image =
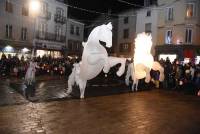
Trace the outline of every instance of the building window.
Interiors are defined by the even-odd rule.
[[[146,16],[149,17],[151,16],[151,12],[152,11],[148,10]]]
[[[73,43],[71,40],[68,40],[68,48],[71,52],[72,51]]]
[[[193,3],[187,3],[186,8],[186,17],[189,18],[196,16],[195,15],[195,4]]]
[[[71,25],[70,28],[70,33],[73,34],[74,34],[74,25]]]
[[[39,37],[44,38],[47,31],[47,24],[42,22],[42,23],[39,24]]]
[[[76,35],[79,36],[80,34],[80,28],[78,27],[76,27]]]
[[[165,39],[165,43],[168,44],[172,44],[172,30],[167,30],[166,32]]]
[[[12,25],[6,25],[6,38],[12,38],[12,32],[13,28],[12,30]]]
[[[144,6],[147,7],[151,5],[150,0],[144,0]]]
[[[22,15],[24,16],[28,16],[29,12],[28,13],[28,8],[24,6],[22,8]]]
[[[121,43],[120,46],[120,52],[129,52],[130,48],[130,44],[128,43]]]
[[[191,42],[192,44],[192,29],[188,28],[186,30],[185,38],[185,42],[190,44]]]
[[[44,2],[43,1],[41,8],[42,13],[45,14],[47,13],[48,9],[48,3]]]
[[[124,19],[124,24],[127,24],[128,23],[128,19],[130,18],[126,17]]]
[[[27,28],[24,28],[24,26],[21,30],[21,40],[27,40]]]
[[[62,29],[61,26],[56,26],[55,28],[55,32],[56,40],[60,40],[61,38],[62,33]]]
[[[62,17],[64,16],[64,10],[61,8],[56,8],[56,15]]]
[[[124,29],[123,33],[123,37],[124,39],[129,38],[129,29]]]
[[[145,26],[145,32],[147,33],[151,33],[151,25],[153,24],[149,23],[146,23]]]
[[[166,19],[168,21],[174,20],[173,19],[173,8],[171,7],[169,8],[167,8]]]
[[[6,12],[8,12],[12,13],[13,11],[13,5],[10,0],[6,0],[5,7]]]
[[[73,49],[76,51],[79,51],[80,47],[80,43],[78,42],[74,43],[77,45],[74,47],[77,47]]]

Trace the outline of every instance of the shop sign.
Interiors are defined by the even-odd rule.
[[[62,46],[58,44],[57,45],[51,44],[47,43],[49,44],[45,43],[37,42],[35,43],[37,48],[49,49],[56,50],[61,50]]]

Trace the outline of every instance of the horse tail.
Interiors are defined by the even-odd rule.
[[[163,81],[165,76],[164,75],[164,69],[159,62],[155,61],[153,63],[152,69],[154,70],[158,70],[160,72],[159,81],[163,82],[161,81]]]

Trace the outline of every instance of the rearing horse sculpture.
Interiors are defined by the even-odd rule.
[[[118,71],[117,70],[117,75],[120,76],[124,73],[126,58],[109,57],[107,52],[103,45],[100,44],[105,44],[109,49],[112,45],[112,25],[113,24],[109,23],[105,26],[104,24],[93,29],[88,38],[88,41],[85,43],[83,43],[83,48],[84,46],[82,57],[82,61],[79,63],[74,65],[74,68],[68,80],[68,89],[67,93],[70,94],[72,91],[72,87],[75,83],[79,86],[80,90],[80,98],[84,98],[84,94],[86,86],[87,80],[89,80],[95,78],[102,70],[102,68],[105,73],[108,73],[110,68],[114,66],[119,63],[121,63],[121,65]]]

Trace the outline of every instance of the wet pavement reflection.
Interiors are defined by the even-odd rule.
[[[73,91],[70,98],[67,94],[67,79],[63,77],[57,77],[43,76],[45,77],[41,77],[36,81],[35,88],[35,93],[34,97],[31,97],[30,101],[37,102],[50,101],[54,100],[67,99],[79,99],[80,93],[79,88],[76,86],[73,87]],[[130,91],[128,87],[126,86],[125,86],[124,82],[119,80],[120,79],[114,79],[98,77],[96,79],[89,81],[88,82],[85,93],[85,97],[89,97],[102,96],[116,94],[122,93],[126,93]],[[10,82],[10,86],[14,89],[24,97],[25,97],[25,92],[27,89],[26,85],[24,84],[23,80],[19,80],[16,82],[17,81],[12,81]]]

